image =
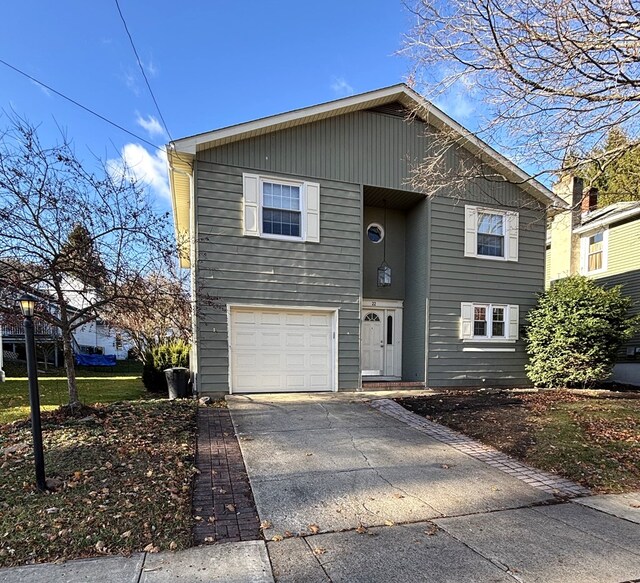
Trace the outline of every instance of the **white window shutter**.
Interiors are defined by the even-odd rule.
[[[519,335],[519,305],[509,305],[508,308],[508,338],[512,340],[517,340]]]
[[[473,338],[473,325],[474,321],[473,318],[474,316],[473,303],[467,302],[461,302],[461,339],[468,339]]]
[[[477,208],[472,206],[465,206],[465,232],[464,255],[467,256],[473,257],[477,256],[477,227],[478,217]]]
[[[259,187],[259,176],[250,174],[243,174],[243,231],[245,236],[260,236],[259,213],[260,202]]]
[[[305,240],[309,242],[320,242],[320,184],[307,182],[305,185],[305,190],[306,202],[305,206],[306,218],[306,236]]]
[[[509,261],[518,261],[519,231],[519,212],[511,212],[506,215],[507,231],[507,255],[506,259]]]

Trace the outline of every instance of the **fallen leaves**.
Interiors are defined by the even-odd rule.
[[[0,452],[4,452],[0,498],[0,566],[13,566],[28,562],[50,562],[108,554],[130,554],[137,551],[156,552],[167,549],[176,550],[190,545],[192,517],[191,508],[191,490],[194,473],[195,436],[195,404],[188,401],[171,403],[165,400],[149,400],[130,403],[122,402],[84,412],[85,420],[55,412],[43,414],[43,437],[49,490],[46,495],[34,495],[32,449],[19,446],[30,441],[30,425],[20,421],[3,427],[0,433]],[[86,414],[91,414],[93,421],[87,423]]]
[[[316,534],[320,531],[320,527],[316,524],[315,523],[313,524],[309,524],[308,527],[309,532],[313,533],[311,534]]]
[[[264,520],[260,523],[260,527],[262,530],[266,530],[272,528],[272,523],[268,520]]]

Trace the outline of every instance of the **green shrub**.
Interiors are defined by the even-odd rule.
[[[161,393],[168,391],[164,370],[173,367],[189,367],[189,345],[181,340],[163,344],[154,347],[146,351],[142,377],[143,384],[149,391]]]
[[[640,322],[639,317],[629,317],[628,312],[631,305],[631,299],[623,295],[619,286],[606,289],[598,285],[594,281],[582,276],[573,276],[557,282],[548,290],[540,295],[537,306],[529,312],[526,343],[531,363],[526,367],[529,378],[536,386],[560,388],[565,387],[577,387],[586,388],[609,377],[615,362],[616,354],[622,343],[629,339],[638,328]]]

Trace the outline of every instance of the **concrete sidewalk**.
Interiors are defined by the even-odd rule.
[[[597,497],[562,503],[551,494],[427,435],[357,399],[335,399],[331,396],[309,395],[254,396],[228,399],[261,519],[273,525],[265,533],[275,579],[278,583],[311,582],[485,582],[490,581],[619,583],[640,578],[640,526],[629,517],[639,516],[638,497]]]
[[[4,569],[0,569],[0,583],[89,583],[174,583],[178,582],[193,583],[274,583],[264,541],[248,541],[196,547],[181,552],[152,554],[140,553],[128,558],[118,556],[74,561],[61,564],[43,564]]]
[[[459,449],[420,430],[417,420],[386,414],[357,398],[311,395],[230,397],[229,406],[239,438],[261,520],[272,524],[264,533],[269,542],[250,541],[209,545],[173,553],[137,554],[129,558],[112,557],[0,569],[0,583],[102,583],[199,583],[371,583],[412,582],[627,583],[640,580],[640,493],[576,498],[562,503],[551,494]]]

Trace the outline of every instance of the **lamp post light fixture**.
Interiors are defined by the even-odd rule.
[[[392,280],[392,272],[391,268],[386,261],[386,242],[387,238],[386,235],[383,239],[383,260],[381,264],[377,269],[377,287],[386,287],[391,286]],[[387,217],[386,200],[383,200],[384,208],[384,231],[387,232]]]
[[[24,317],[25,344],[28,378],[31,414],[31,421],[34,446],[34,452],[36,485],[39,491],[46,491],[46,486],[42,434],[40,410],[40,402],[37,373],[33,317],[37,299],[31,296],[25,295],[18,300]]]

